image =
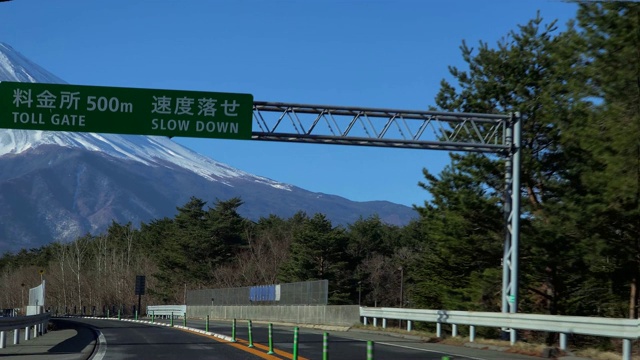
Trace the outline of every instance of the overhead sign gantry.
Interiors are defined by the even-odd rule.
[[[253,140],[384,147],[491,153],[505,158],[505,185],[503,203],[506,233],[504,242],[502,312],[516,312],[518,300],[518,259],[519,247],[521,120],[518,113],[506,115],[498,114],[457,113],[392,109],[281,103],[254,101],[254,123]]]
[[[502,312],[516,312],[518,300],[518,261],[519,245],[521,122],[520,115],[463,113],[299,104],[253,101],[252,95],[187,91],[118,88],[52,84],[1,82],[0,87],[0,128],[130,134],[238,139],[325,144],[492,153],[505,158],[504,216],[506,231],[504,242]]]

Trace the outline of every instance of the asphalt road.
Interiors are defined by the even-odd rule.
[[[104,339],[93,359],[98,360],[151,359],[204,359],[229,360],[233,359],[254,360],[263,358],[255,354],[255,350],[231,346],[225,342],[201,335],[170,328],[123,321],[73,318],[68,320],[89,325],[101,332]]]
[[[374,358],[378,360],[416,359],[439,360],[450,354],[430,352],[411,347],[420,341],[389,337],[372,334],[337,332],[329,332],[328,352],[331,359],[367,359],[367,341],[374,341]],[[299,328],[298,347],[298,353],[301,358],[322,360],[323,340],[323,335],[325,331],[306,328]],[[273,344],[274,348],[293,354],[294,327],[273,326]],[[252,324],[252,335],[254,343],[268,345],[268,324]],[[209,331],[229,336],[231,328],[230,323],[215,323],[210,325]],[[244,340],[248,339],[248,325],[246,321],[240,321],[237,327],[237,338]],[[191,327],[204,329],[204,323],[199,321],[192,321],[187,325]]]
[[[413,359],[440,360],[447,357],[452,360],[525,360],[536,359],[533,357],[494,351],[487,351],[454,346],[426,343],[417,337],[400,337],[379,333],[360,331],[329,331],[299,327],[298,352],[300,359],[321,360],[322,354],[323,332],[329,332],[329,343],[328,350],[330,359],[367,359],[366,341],[374,341],[374,359],[379,360]],[[273,325],[273,346],[275,350],[290,354],[293,352],[293,326]],[[268,325],[252,323],[252,339],[255,346],[261,349],[268,350]],[[208,331],[230,337],[232,333],[231,321],[226,322],[211,322]],[[236,336],[241,343],[245,344],[248,339],[248,321],[237,321]],[[187,327],[205,330],[205,322],[201,320],[189,320]],[[182,319],[176,319],[174,325],[182,325]]]
[[[69,318],[61,321],[86,324],[99,331],[103,335],[91,360],[130,359],[259,359],[292,359],[294,334],[294,326],[273,325],[273,355],[267,354],[269,347],[268,325],[263,323],[252,323],[252,334],[253,348],[248,347],[248,321],[237,321],[236,334],[237,342],[233,343],[228,341],[232,334],[231,321],[210,323],[209,332],[219,334],[221,338],[178,328],[182,323],[181,319],[174,320],[174,328],[137,322],[87,318]],[[388,335],[383,333],[354,330],[347,331],[314,329],[299,327],[298,360],[319,360],[323,358],[323,333],[329,333],[328,358],[332,360],[347,359],[367,359],[367,341],[374,341],[374,360],[407,359],[441,360],[447,358],[451,360],[529,360],[537,358],[501,352],[481,350],[455,346],[427,343],[417,337],[409,336],[401,337]],[[187,327],[195,329],[205,330],[205,322],[201,320],[188,320]],[[156,322],[168,322],[157,319]]]

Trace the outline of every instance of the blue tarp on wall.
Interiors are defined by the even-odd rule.
[[[279,301],[279,289],[280,285],[264,285],[260,286],[255,286],[251,287],[249,293],[250,301],[255,302],[260,302],[271,301],[269,302]]]

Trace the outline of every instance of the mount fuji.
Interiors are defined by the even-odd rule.
[[[103,231],[113,222],[138,224],[165,217],[174,217],[177,207],[182,206],[194,195],[212,205],[217,199],[224,200],[239,196],[244,203],[239,210],[241,215],[252,220],[272,214],[287,218],[302,210],[310,215],[322,212],[335,225],[344,225],[377,214],[384,222],[395,225],[404,225],[417,216],[412,208],[385,201],[355,202],[338,196],[312,192],[297,187],[245,172],[201,155],[165,137],[130,135],[79,133],[0,129],[0,253],[41,246],[53,241],[69,241],[87,233],[97,234]],[[6,44],[0,42],[0,81],[59,83],[65,82],[34,63]]]

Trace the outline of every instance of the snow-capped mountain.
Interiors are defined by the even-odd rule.
[[[5,43],[0,42],[0,81],[36,82],[66,84],[66,82],[37,65]]]
[[[184,168],[211,180],[224,182],[224,179],[241,177],[245,178],[250,177],[255,181],[286,190],[291,187],[284,184],[250,174],[228,166],[201,155],[172,141],[165,137],[109,134],[79,133],[21,130],[5,130],[0,135],[0,156],[7,154],[17,154],[42,145],[55,145],[71,148],[81,148],[86,150],[99,152],[107,155],[126,160],[132,160],[150,166],[164,166],[168,163]],[[67,83],[35,64],[6,44],[0,42],[0,81],[34,82],[47,83]]]
[[[377,213],[384,220],[392,224],[403,225],[416,215],[409,207],[385,202],[353,202],[337,196],[315,193],[239,170],[199,154],[164,137],[128,135],[15,130],[0,130],[0,252],[27,247],[36,247],[55,240],[69,241],[88,232],[95,233],[102,231],[114,221],[121,223],[131,222],[135,225],[175,214],[176,209],[193,195],[211,203],[237,196],[245,202],[239,211],[243,216],[254,219],[272,214],[288,217],[301,210],[310,215],[319,212],[324,214],[335,224],[345,224]],[[0,42],[0,81],[64,83],[64,81],[35,64],[6,44]]]
[[[95,152],[121,159],[134,161],[149,166],[161,166],[168,167],[175,166],[189,170],[209,180],[224,182],[229,179],[236,178],[248,179],[284,190],[290,190],[291,186],[244,172],[201,155],[164,137],[108,134],[55,132],[32,130],[2,130],[0,134],[0,156],[7,154],[19,154],[31,149],[44,145],[55,145],[68,148],[77,148]]]

